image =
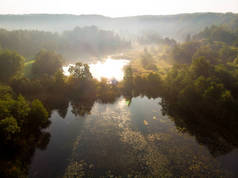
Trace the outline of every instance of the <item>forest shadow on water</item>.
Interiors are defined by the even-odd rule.
[[[227,119],[225,126],[223,122],[214,122],[212,118],[197,118],[200,113],[185,115],[173,110],[168,111],[168,103],[163,99],[158,97],[152,98],[152,93],[148,94],[150,97],[135,91],[133,95],[118,96],[110,100],[90,99],[86,100],[82,99],[69,100],[58,96],[56,100],[51,97],[42,100],[51,115],[50,119],[51,125],[43,131],[51,135],[49,142],[45,144],[45,149],[41,150],[34,146],[32,154],[28,154],[28,165],[30,177],[108,177],[112,176],[133,177],[137,176],[142,177],[150,176],[159,177],[190,176],[197,176],[202,177],[208,175],[215,177],[236,177],[237,173],[235,165],[237,162],[238,154],[235,136],[237,134],[233,120]],[[233,161],[231,165],[226,164],[227,161]],[[234,156],[231,159],[230,153]]]

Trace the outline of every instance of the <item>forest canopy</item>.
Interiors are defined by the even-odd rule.
[[[28,58],[31,58],[37,53],[41,50],[45,49],[59,53],[67,59],[72,59],[81,57],[100,56],[117,52],[130,47],[130,42],[126,41],[122,39],[117,35],[111,31],[100,30],[94,26],[90,26],[88,27],[76,27],[72,30],[65,31],[62,33],[57,33],[41,31],[31,30],[19,30],[9,31],[4,29],[0,29],[0,49],[7,49],[15,51],[24,56]]]

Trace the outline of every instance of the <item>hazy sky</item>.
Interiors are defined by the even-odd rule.
[[[238,0],[0,0],[0,14],[18,14],[41,13],[50,13],[83,14],[99,14],[107,16],[116,17],[121,16],[142,15],[149,14],[153,15],[186,13],[195,12],[231,12],[238,13]]]

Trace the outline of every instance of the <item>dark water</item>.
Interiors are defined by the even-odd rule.
[[[198,144],[197,138],[189,134],[181,128],[176,128],[174,119],[167,116],[162,115],[160,103],[160,99],[149,99],[146,97],[135,97],[130,103],[121,97],[115,103],[111,104],[94,103],[90,113],[84,116],[75,116],[73,107],[70,103],[65,118],[61,117],[56,110],[52,112],[51,119],[52,123],[47,130],[51,135],[50,141],[46,150],[36,150],[33,157],[29,175],[32,177],[46,178],[63,177],[93,177],[108,176],[134,177],[137,175],[141,177],[149,176],[154,177],[169,177],[182,176],[189,177],[193,176],[204,177],[238,177],[238,153],[236,149],[232,149],[229,153],[217,156],[212,155],[210,149],[205,144]]]

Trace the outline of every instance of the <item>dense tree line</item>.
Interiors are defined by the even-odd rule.
[[[21,95],[17,96],[9,86],[4,85],[0,85],[0,146],[0,153],[1,157],[0,164],[1,165],[0,172],[0,177],[25,177],[28,172],[28,165],[30,162],[30,158],[33,154],[36,148],[44,149],[48,143],[50,134],[41,130],[47,127],[50,123],[48,119],[48,112],[40,101],[36,99],[32,101],[28,101]]]
[[[164,38],[162,37],[157,33],[150,32],[148,33],[141,35],[143,36],[138,37],[137,41],[141,44],[144,45],[149,45],[154,44],[159,45],[157,44],[172,46],[176,45],[176,41],[173,39],[167,38],[169,37]]]
[[[0,116],[0,150],[1,158],[0,162],[1,168],[0,173],[0,177],[23,177],[27,175],[28,169],[28,165],[30,162],[30,158],[33,154],[36,148],[44,149],[48,143],[50,135],[46,132],[43,132],[42,129],[47,127],[50,123],[48,119],[48,112],[42,103],[35,97],[30,100],[27,99],[22,95],[29,92],[30,88],[25,88],[25,92],[17,92],[17,88],[14,88],[13,82],[23,80],[24,66],[25,58],[14,52],[10,51],[1,51],[0,54]],[[19,87],[18,85],[15,86]]]
[[[122,39],[117,35],[110,31],[100,30],[94,26],[79,28],[81,27],[76,27],[72,30],[65,31],[61,33],[55,33],[42,31],[28,30],[20,30],[8,31],[0,28],[0,48],[5,49],[13,50],[26,57],[32,57],[38,52],[43,49],[45,49],[59,53],[68,59],[72,59],[82,57],[96,56],[100,56],[113,53],[129,47],[130,43]]]
[[[199,143],[206,145],[211,153],[215,156],[221,155],[229,152],[238,146],[237,138],[238,134],[236,129],[238,122],[237,118],[238,114],[237,110],[238,104],[238,97],[237,93],[238,89],[238,68],[237,61],[238,57],[237,38],[237,33],[234,31],[227,31],[222,27],[212,27],[206,29],[197,35],[195,35],[193,40],[177,45],[172,51],[172,60],[174,65],[165,78],[163,84],[162,104],[164,113],[171,115],[178,128],[183,132],[187,132],[195,136]]]
[[[198,40],[207,40],[211,42],[213,41],[217,41],[225,43],[229,45],[238,46],[238,29],[237,31],[238,24],[237,27],[235,29],[229,28],[225,26],[213,26],[205,28],[204,30],[197,34],[193,36],[193,39]]]
[[[237,130],[238,122],[237,118],[238,114],[238,97],[237,93],[238,89],[238,49],[236,45],[236,38],[221,38],[216,35],[211,39],[208,34],[201,39],[195,39],[182,43],[178,44],[170,49],[167,60],[168,59],[173,65],[163,78],[159,72],[159,68],[151,73],[141,74],[137,71],[133,71],[133,68],[129,67],[125,70],[124,85],[124,95],[129,99],[134,96],[143,95],[154,98],[161,97],[162,99],[161,103],[163,113],[171,116],[171,118],[175,123],[179,131],[183,132],[187,132],[195,137],[200,144],[207,146],[212,155],[217,156],[225,154],[238,147],[237,139],[238,134]],[[212,30],[219,27],[211,27]]]
[[[23,57],[14,52],[8,51],[0,51],[0,66],[2,66],[0,72],[0,81],[3,82],[9,82],[9,80],[20,75],[21,75],[23,67],[24,59]]]
[[[120,91],[118,83],[113,84],[105,78],[99,81],[93,78],[88,65],[81,63],[77,63],[69,69],[70,76],[66,76],[63,74],[62,65],[64,60],[61,55],[50,51],[43,50],[38,53],[30,63],[23,57],[14,52],[8,51],[1,51],[0,60],[4,61],[0,67],[2,74],[0,71],[0,82],[11,87],[16,94],[25,96],[27,99],[32,100],[36,98],[41,99],[48,110],[49,114],[56,104],[54,101],[61,101],[57,103],[67,103],[67,104],[59,105],[57,109],[65,109],[64,105],[67,105],[69,101],[73,101],[73,103],[78,103],[79,99],[83,103],[87,105],[88,101],[95,102],[96,100],[102,102],[113,102],[116,98],[120,96]],[[11,71],[9,74],[5,71]],[[62,110],[62,114],[66,112]],[[23,65],[24,61],[26,65]]]
[[[163,100],[162,104],[164,113],[168,114],[174,117],[174,120],[176,124],[181,130],[186,131],[197,137],[198,142],[207,146],[211,153],[215,156],[229,152],[238,146],[236,138],[238,134],[236,130],[238,123],[237,117],[238,97],[237,93],[238,85],[238,68],[237,64],[230,63],[226,64],[213,64],[203,57],[194,59],[191,65],[177,65],[173,67],[169,73],[168,73],[164,83],[164,91],[162,96]]]
[[[187,42],[180,44],[178,44],[172,48],[171,48],[169,53],[168,54],[168,61],[172,63],[173,64],[191,64],[193,60],[197,58],[202,56],[209,60],[211,63],[216,64],[222,63],[224,64],[228,62],[233,62],[236,58],[238,54],[238,48],[237,46],[233,46],[220,41],[211,41],[203,40],[205,41],[198,40],[195,40]]]

